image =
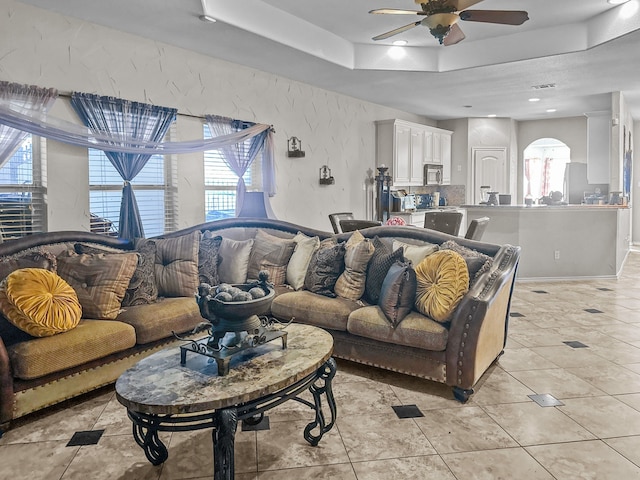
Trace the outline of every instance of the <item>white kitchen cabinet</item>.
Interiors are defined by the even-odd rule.
[[[441,157],[443,168],[443,178],[442,185],[451,185],[451,166],[452,162],[451,155],[451,144],[452,138],[451,133],[440,134],[440,149]]]
[[[416,185],[418,186],[423,185],[423,177],[424,137],[424,132],[420,129],[411,127],[411,132],[410,155],[411,172],[409,185]]]
[[[425,130],[424,133],[424,155],[423,153],[424,164],[431,164],[436,163],[434,160],[434,132],[431,130]]]
[[[411,186],[423,186],[424,164],[435,163],[443,165],[443,184],[450,184],[451,172],[451,136],[453,132],[419,124],[396,119],[390,120],[376,121],[377,144],[376,161],[378,166],[383,164],[389,167],[389,174],[392,178],[393,185],[398,187]]]
[[[394,125],[393,130],[393,154],[389,173],[392,177],[393,184],[402,186],[411,184],[411,151],[410,147],[411,143],[411,131],[410,127],[402,125]]]
[[[433,139],[432,146],[432,163],[437,164],[442,164],[442,150],[441,146],[442,134],[438,132],[432,132]]]
[[[451,182],[451,137],[452,133],[448,131],[429,131],[424,134],[431,136],[431,148],[430,161],[424,162],[443,165],[443,174],[442,185],[449,185]]]

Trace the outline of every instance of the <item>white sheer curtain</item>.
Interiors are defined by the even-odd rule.
[[[27,112],[31,111],[39,113],[46,113],[56,100],[58,94],[56,89],[48,89],[30,85],[25,85],[0,81],[0,104],[15,107]],[[29,132],[6,125],[0,121],[0,168],[8,161],[18,148]]]
[[[225,146],[220,149],[223,159],[231,171],[233,171],[238,178],[236,189],[236,216],[242,208],[246,187],[243,177],[255,159],[258,154],[265,146],[267,131],[266,131],[251,138],[248,144],[243,142]],[[254,123],[235,120],[227,117],[208,115],[205,118],[212,133],[212,135],[220,137],[230,135],[235,131],[239,131],[252,127]]]
[[[223,148],[249,139],[267,130],[267,139],[273,134],[272,126],[265,124],[256,124],[248,128],[226,135],[209,139],[203,139],[175,142],[154,142],[141,140],[125,135],[110,135],[102,133],[94,133],[86,127],[5,103],[0,98],[0,124],[65,143],[88,148],[93,148],[105,151],[137,154],[141,153],[168,155],[173,154],[192,153]],[[273,148],[264,151],[266,162],[273,164]],[[268,142],[273,147],[273,141]]]

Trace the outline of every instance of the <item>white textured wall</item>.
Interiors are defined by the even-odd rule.
[[[520,156],[519,161],[522,162],[522,154],[529,144],[538,139],[543,138],[555,138],[565,143],[571,150],[571,162],[587,163],[587,116],[582,117],[575,117],[529,121],[519,122],[518,129],[518,143],[520,147]]]
[[[469,185],[468,172],[470,163],[468,154],[469,150],[468,145],[468,118],[440,121],[438,123],[438,127],[455,132],[452,136],[451,157],[451,185]],[[471,192],[466,189],[467,199]]]
[[[63,92],[78,91],[108,95],[177,108],[180,113],[199,116],[209,113],[271,124],[276,128],[276,161],[278,193],[271,202],[276,215],[281,219],[325,230],[330,229],[327,214],[336,211],[353,211],[358,218],[365,215],[365,179],[375,166],[375,120],[395,118],[434,124],[425,118],[351,98],[277,76],[198,54],[8,0],[0,1],[0,80],[54,87]],[[83,149],[49,143],[49,226],[51,230],[88,228],[87,170]],[[202,155],[179,155],[179,203],[181,228],[203,220]],[[177,122],[177,133],[181,140],[193,139],[200,130],[198,121],[184,117]],[[294,135],[302,140],[306,158],[290,159],[286,157],[286,139]],[[337,182],[332,186],[320,186],[318,180],[319,167],[328,164]],[[53,115],[67,116],[69,110],[65,99],[59,99]]]

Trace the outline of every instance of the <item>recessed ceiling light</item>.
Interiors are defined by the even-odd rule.
[[[213,17],[208,15],[200,15],[199,18],[201,21],[209,23],[214,23],[218,20]]]
[[[486,116],[489,118],[495,118],[498,116],[495,114],[490,114]]]
[[[408,42],[407,40],[395,40],[397,41],[393,41],[393,45],[398,46],[405,46],[409,43]]]
[[[529,102],[536,102],[540,101],[540,98],[535,98],[535,97],[533,98],[529,98]]]
[[[547,109],[546,112],[549,113],[553,113],[557,111],[557,109],[553,108],[549,108],[551,109]]]
[[[607,0],[608,3],[612,5],[619,5],[627,2],[630,0]]]
[[[391,58],[395,60],[399,60],[403,58],[407,55],[407,51],[403,48],[398,46],[391,46],[390,48],[389,46],[388,54]]]

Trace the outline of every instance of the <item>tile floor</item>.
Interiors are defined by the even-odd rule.
[[[415,378],[340,361],[334,387],[339,411],[335,428],[325,436],[318,447],[310,447],[301,436],[311,412],[296,402],[289,402],[269,412],[270,430],[239,431],[236,438],[236,476],[237,480],[339,479],[350,480],[589,479],[640,479],[640,253],[631,253],[619,280],[517,284],[514,295],[508,342],[506,352],[481,380],[476,393],[466,405],[456,403],[447,387]],[[169,449],[169,457],[163,466],[153,467],[133,440],[130,423],[110,387],[90,396],[24,420],[0,439],[0,479],[23,480],[131,480],[203,479],[212,477],[212,444],[210,432],[168,433],[163,438]],[[95,445],[67,446],[75,432],[105,430]],[[424,416],[399,420],[391,406],[416,404]],[[550,394],[561,403],[556,406],[541,407],[529,397],[535,394]]]

